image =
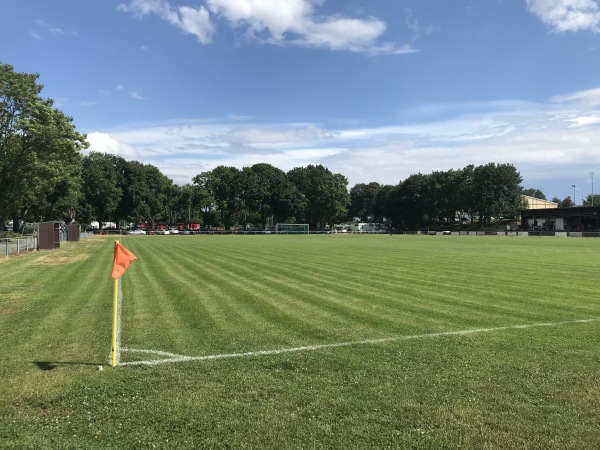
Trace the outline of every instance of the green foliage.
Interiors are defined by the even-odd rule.
[[[273,223],[284,222],[302,210],[301,195],[297,189],[290,181],[285,173],[269,164],[261,163],[243,169],[242,174],[243,197],[245,213],[256,212],[260,217],[261,222],[264,227],[271,217]]]
[[[361,182],[350,189],[350,206],[348,214],[350,218],[358,217],[362,221],[367,221],[369,218],[374,219],[376,214],[376,209],[377,197],[381,189],[381,184],[374,182],[366,184]]]
[[[12,66],[0,63],[0,223],[4,223],[7,217],[12,216],[18,224],[22,218],[32,220],[61,219],[69,221],[73,219],[80,194],[81,150],[88,146],[85,136],[76,132],[71,119],[53,106],[53,101],[39,97],[43,87],[37,83],[38,74],[27,74],[15,72]]]
[[[418,174],[412,175],[394,187],[388,188],[382,203],[384,215],[389,218],[394,226],[410,229],[416,229],[423,226],[433,226],[443,224],[453,224],[457,214],[468,213],[472,218],[475,214],[483,224],[487,224],[492,218],[505,217],[514,217],[523,207],[520,184],[522,180],[520,175],[512,165],[490,163],[483,166],[468,166],[461,170],[452,170],[444,172],[434,172],[428,175]]]
[[[521,189],[520,185],[522,178],[516,169],[511,164],[501,164],[489,163],[485,165],[476,167],[473,174],[473,189],[477,194],[474,201],[473,207],[478,214],[481,222],[485,224],[489,223],[493,217],[498,217],[515,216],[522,206]]]
[[[115,213],[123,195],[123,168],[125,161],[120,157],[108,154],[96,152],[91,152],[83,158],[82,185],[83,198],[88,210],[90,217],[86,217],[87,221],[97,220],[102,228],[102,223],[115,219]]]
[[[522,189],[522,194],[525,195],[540,199],[546,200],[546,196],[545,195],[541,190],[533,188]]]
[[[312,229],[320,229],[328,225],[332,225],[337,221],[346,217],[350,199],[347,189],[347,178],[340,174],[334,174],[328,169],[321,165],[309,165],[305,167],[295,168],[288,172],[288,177],[291,182],[302,195],[304,202],[304,209],[300,223],[309,223]]]
[[[241,188],[241,183],[240,171],[234,167],[219,166],[211,171],[204,172],[194,177],[193,181],[199,188],[205,192],[204,197],[212,199],[213,202],[211,206],[216,210],[225,228],[229,230],[235,222],[236,216],[240,210],[242,203],[240,192]]]
[[[173,211],[177,209],[176,205],[180,195],[180,189],[155,166],[132,161],[125,164],[125,176],[123,201],[124,205],[122,212],[128,220],[138,223],[149,222],[154,223],[159,221],[176,222]]]
[[[575,204],[570,196],[567,196],[562,200],[555,198],[551,201],[558,203],[558,207],[561,208],[568,208],[573,207],[576,205]]]
[[[583,203],[583,206],[600,206],[600,194],[594,194],[593,197],[590,193],[585,199]]]

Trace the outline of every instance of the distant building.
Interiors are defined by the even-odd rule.
[[[600,229],[600,207],[596,206],[578,206],[580,207],[562,208],[529,209],[521,211],[522,228],[526,230],[555,231],[588,231]]]
[[[558,208],[558,203],[549,201],[526,195],[521,196],[528,203],[527,209],[531,210],[538,209],[547,209]]]

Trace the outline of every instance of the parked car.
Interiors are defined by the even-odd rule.
[[[132,230],[127,234],[134,235],[146,235],[146,231],[145,231],[141,229],[135,229],[137,230]]]

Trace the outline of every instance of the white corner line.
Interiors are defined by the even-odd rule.
[[[411,335],[398,336],[385,338],[371,339],[325,344],[319,344],[299,347],[254,351],[238,353],[228,353],[198,356],[189,356],[166,352],[158,350],[122,348],[120,353],[134,353],[151,354],[166,357],[161,359],[137,361],[119,362],[118,366],[156,365],[170,363],[190,361],[201,361],[231,358],[237,358],[270,355],[317,350],[358,345],[369,345],[406,340],[431,338],[445,336],[452,336],[494,332],[515,329],[526,329],[538,327],[554,327],[564,325],[594,322],[599,319],[594,318],[590,319],[581,319],[556,322],[548,322],[514,325],[486,328],[479,328]]]

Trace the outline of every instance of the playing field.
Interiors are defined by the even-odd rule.
[[[529,448],[597,448],[600,441],[600,239],[454,236],[276,235],[267,236],[124,236],[120,242],[139,257],[122,278],[120,366],[110,368],[112,289],[111,266],[114,239],[97,237],[65,245],[55,251],[0,258],[0,448]]]

